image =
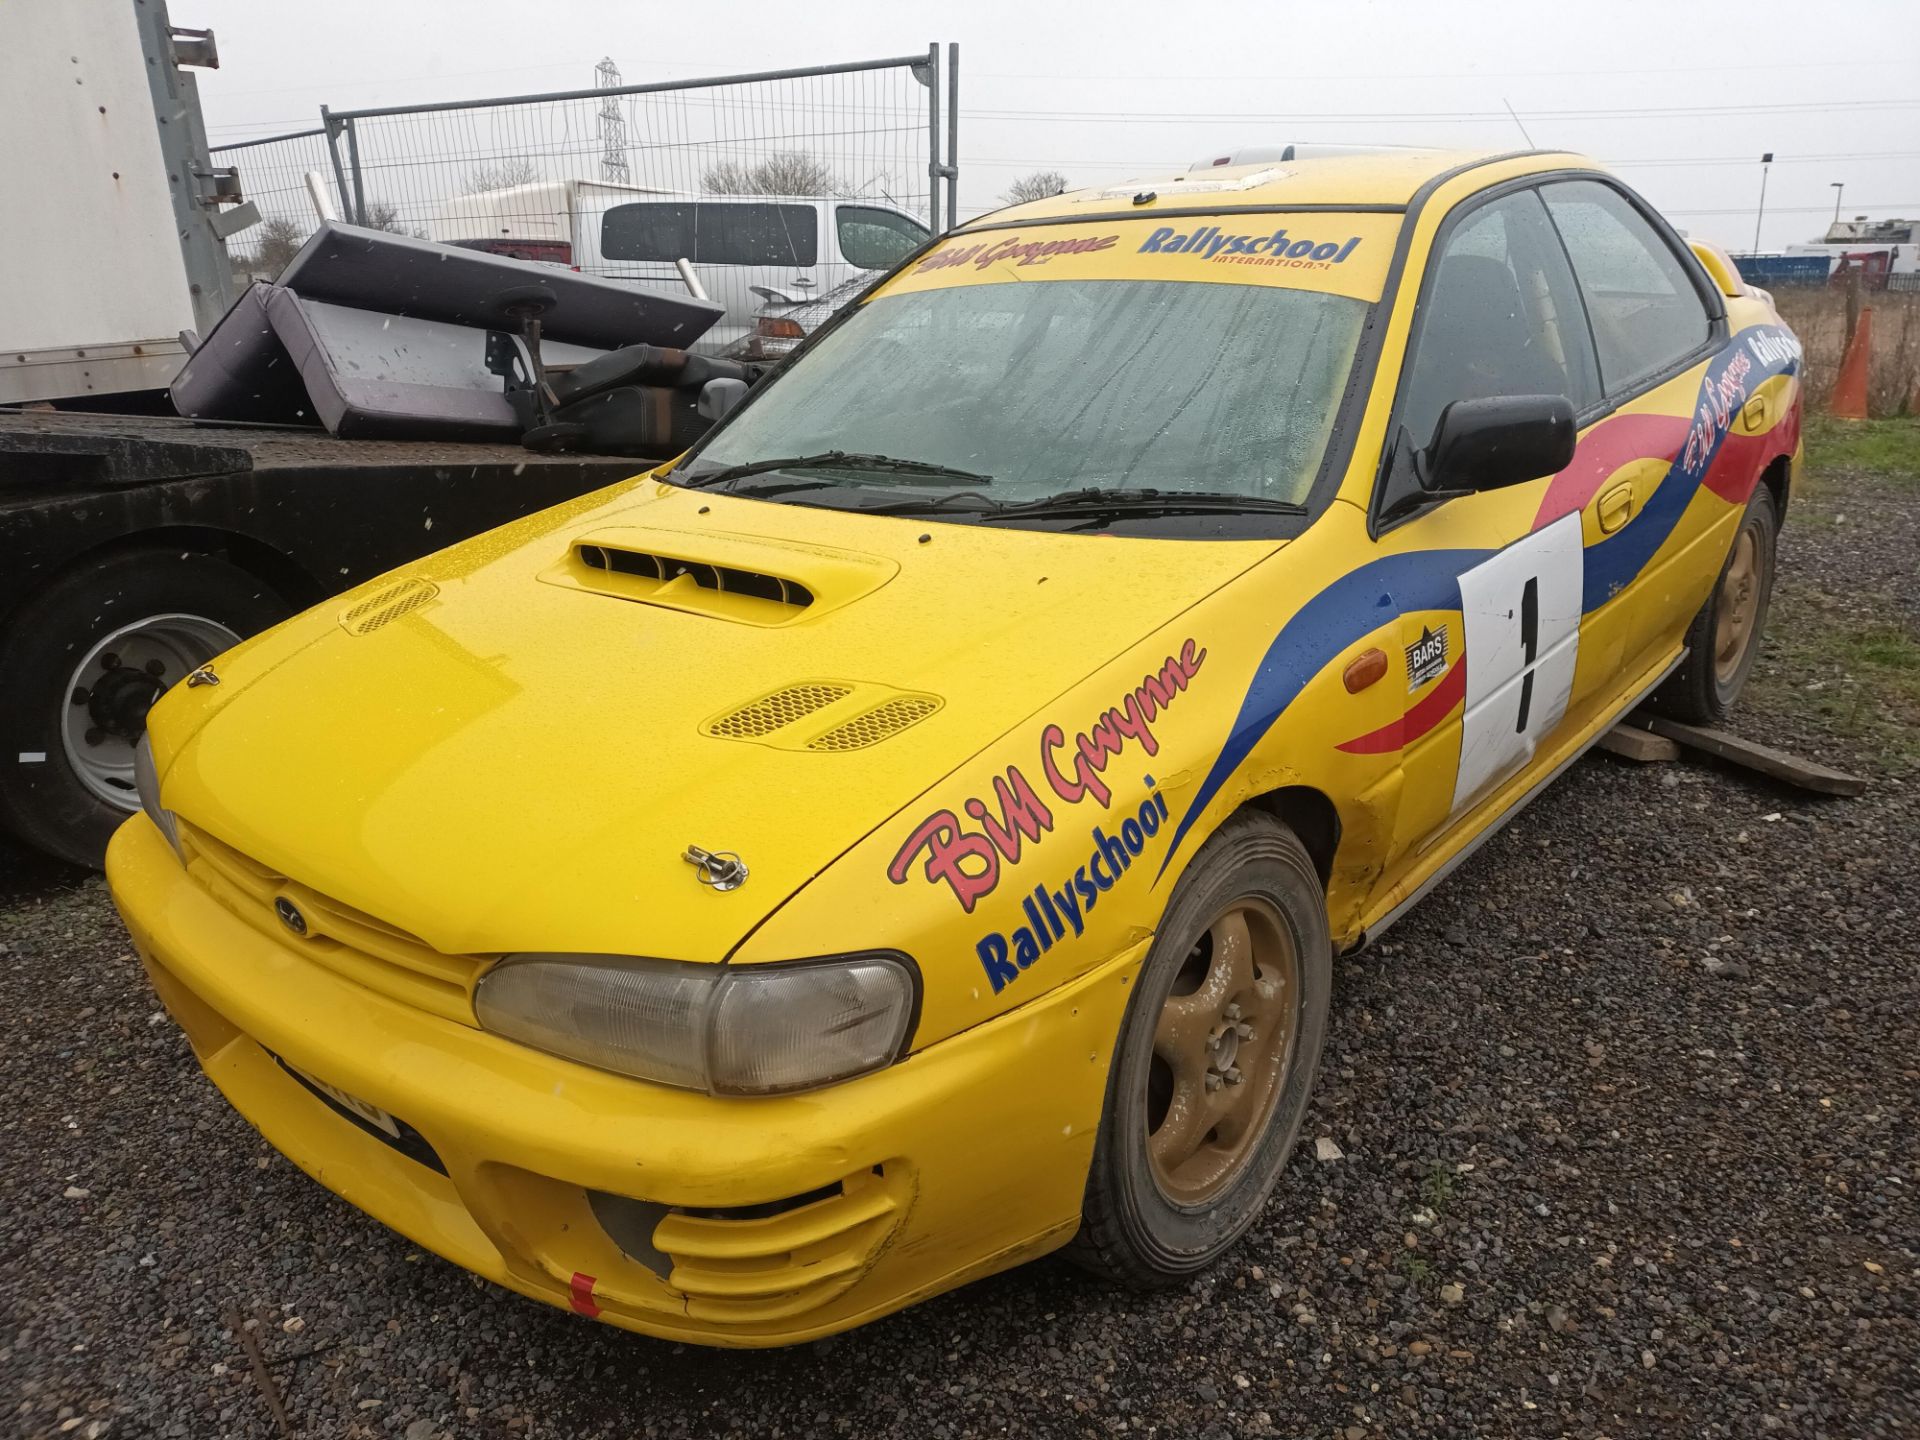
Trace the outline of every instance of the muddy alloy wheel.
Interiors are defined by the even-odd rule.
[[[1740,696],[1760,652],[1773,584],[1779,519],[1773,498],[1766,485],[1758,486],[1750,498],[1714,588],[1692,622],[1685,637],[1686,653],[1679,666],[1651,700],[1651,707],[1675,719],[1694,724],[1716,724],[1725,719]]]
[[[1770,563],[1770,557],[1763,557],[1756,529],[1745,525],[1739,532],[1729,564],[1720,584],[1720,593],[1715,615],[1714,662],[1716,679],[1722,686],[1733,684],[1754,635],[1763,589],[1763,568]]]
[[[1314,862],[1292,832],[1265,814],[1249,811],[1230,818],[1208,839],[1175,887],[1139,975],[1109,1070],[1107,1100],[1086,1187],[1082,1227],[1068,1254],[1102,1276],[1142,1288],[1173,1283],[1213,1262],[1257,1220],[1299,1134],[1324,1039],[1331,967],[1325,896]]]
[[[1169,1201],[1186,1206],[1204,1205],[1229,1186],[1252,1152],[1268,1121],[1298,1028],[1298,958],[1289,929],[1269,901],[1252,896],[1233,903],[1217,917],[1191,949],[1161,1009],[1148,1076],[1147,1150],[1155,1181]]]

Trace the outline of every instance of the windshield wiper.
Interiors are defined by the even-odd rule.
[[[882,454],[832,450],[803,456],[766,459],[723,467],[675,482],[690,488],[706,488],[730,483],[754,475],[783,470],[828,469],[833,468],[920,477],[930,480],[962,480],[974,485],[990,485],[992,476],[929,462],[888,456]]]
[[[1005,519],[1104,516],[1153,516],[1187,513],[1257,513],[1296,516],[1308,514],[1306,507],[1290,501],[1217,492],[1182,492],[1095,486],[1072,490],[1025,502],[999,504],[981,495],[977,508],[983,519],[996,521]],[[919,514],[950,508],[943,500],[913,500],[886,507],[879,513],[896,514]]]

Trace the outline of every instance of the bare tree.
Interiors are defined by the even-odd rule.
[[[1002,197],[1007,204],[1018,204],[1051,197],[1066,191],[1069,182],[1063,174],[1049,170],[1028,173],[1014,180]]]
[[[476,194],[531,183],[540,178],[538,167],[530,157],[518,156],[478,166],[469,171],[463,183],[464,194]]]
[[[423,228],[407,226],[401,221],[398,208],[393,202],[377,200],[367,206],[365,223],[368,227],[422,239],[431,239],[429,232]]]
[[[250,272],[271,277],[277,276],[299,251],[307,237],[307,232],[297,220],[288,216],[272,216],[263,221],[255,238],[254,252],[246,263]]]
[[[845,188],[835,175],[830,163],[806,151],[791,150],[776,152],[754,161],[722,160],[703,173],[703,187],[708,193],[739,195],[753,194],[806,196],[843,193]]]

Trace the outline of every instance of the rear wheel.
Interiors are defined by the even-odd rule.
[[[1177,887],[1135,990],[1111,1068],[1107,1101],[1073,1254],[1082,1265],[1110,1278],[1143,1287],[1175,1282],[1215,1261],[1256,1221],[1298,1136],[1324,1041],[1330,974],[1330,949],[1324,897],[1312,859],[1291,831],[1264,815],[1245,814],[1229,820],[1207,843]]]
[[[64,574],[26,604],[0,634],[0,682],[8,701],[0,710],[0,819],[31,844],[73,863],[98,866],[112,831],[139,806],[133,780],[134,745],[144,732],[146,711],[166,689],[233,644],[286,615],[283,598],[248,573],[212,556],[140,549],[103,557]]]
[[[1771,493],[1761,484],[1753,492],[1716,586],[1688,629],[1686,658],[1653,698],[1653,708],[1677,720],[1697,724],[1715,724],[1726,717],[1744,689],[1760,649],[1774,579],[1778,521]]]

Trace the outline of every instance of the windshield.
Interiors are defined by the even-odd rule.
[[[993,502],[1017,505],[1088,487],[1125,487],[1303,503],[1318,471],[1367,308],[1365,301],[1324,291],[1208,281],[1060,278],[1024,283],[970,284],[883,294],[865,304],[774,382],[702,449],[687,476],[774,457],[838,450],[904,458],[991,477]],[[834,485],[878,487],[891,483],[886,473],[833,473],[811,476]],[[800,499],[821,503],[813,486]]]

